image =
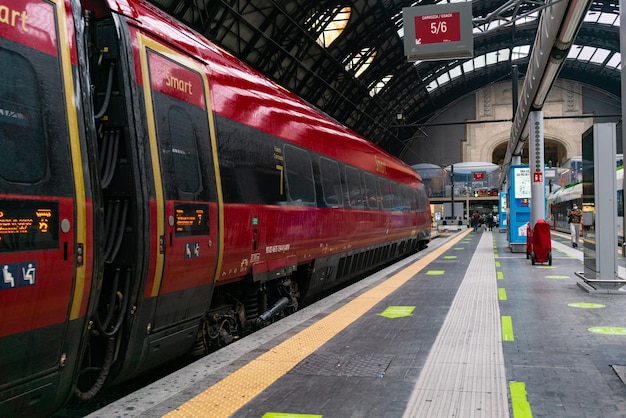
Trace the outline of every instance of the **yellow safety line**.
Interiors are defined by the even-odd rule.
[[[206,390],[165,416],[170,418],[181,417],[189,418],[212,416],[225,417],[231,415],[285,374],[301,361],[359,318],[383,299],[412,278],[420,271],[468,234],[470,229],[432,252],[321,320],[280,344]]]

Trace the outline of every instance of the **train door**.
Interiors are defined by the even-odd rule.
[[[0,271],[0,416],[8,416],[36,409],[40,415],[49,415],[63,401],[69,392],[80,339],[88,292],[90,288],[92,245],[88,227],[91,223],[90,192],[83,169],[89,165],[82,162],[85,139],[81,130],[78,99],[82,96],[75,88],[77,65],[72,18],[63,0],[0,0]]]
[[[146,291],[150,297],[157,297],[152,326],[155,333],[175,323],[182,328],[188,344],[195,340],[195,329],[209,305],[219,260],[222,237],[221,224],[221,199],[217,185],[217,160],[213,157],[216,149],[211,121],[207,79],[198,63],[146,37],[141,36],[141,56],[147,119],[149,128],[149,143],[154,181],[156,222],[158,242],[155,273]],[[169,338],[180,349],[185,346],[180,340]]]

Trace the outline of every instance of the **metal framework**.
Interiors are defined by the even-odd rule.
[[[413,64],[405,60],[402,37],[402,8],[437,3],[433,1],[355,0],[350,1],[304,0],[150,0],[153,4],[187,24],[280,84],[396,156],[400,156],[414,138],[420,136],[420,126],[428,122],[435,112],[457,99],[492,83],[511,79],[511,65],[517,65],[521,74],[525,74],[530,54],[520,59],[512,56],[507,60],[466,72],[435,89],[428,89],[432,82],[467,60],[432,61]],[[508,48],[533,44],[539,20],[528,18],[537,16],[546,3],[526,0],[478,0],[472,2],[475,32],[474,55],[478,56]],[[608,24],[584,22],[578,34],[576,44],[593,46],[611,51],[605,62],[600,64],[581,60],[567,60],[561,70],[559,77],[589,84],[616,97],[620,97],[620,70],[606,65],[610,58],[619,51],[619,27]],[[332,10],[339,6],[349,6],[351,10],[349,22],[341,36],[326,48],[316,43],[321,27],[312,28],[308,21],[316,13]],[[345,63],[365,48],[375,48],[378,54],[368,69],[357,78]],[[619,13],[617,1],[594,1],[590,12]],[[370,95],[371,87],[388,75],[394,76],[375,96]],[[401,124],[397,118],[397,114],[402,114]]]

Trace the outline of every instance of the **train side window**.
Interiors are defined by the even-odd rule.
[[[302,149],[285,144],[284,151],[285,169],[287,190],[290,202],[301,204],[315,204],[316,200],[311,158],[308,152]]]
[[[349,203],[351,207],[357,209],[361,209],[364,207],[363,194],[359,172],[358,170],[352,167],[346,166],[345,172],[346,174],[346,180],[348,188],[348,195]]]
[[[619,217],[623,217],[624,215],[624,209],[623,190],[619,189],[617,191],[617,216]]]
[[[32,184],[41,180],[44,176],[46,171],[45,144],[46,133],[44,129],[43,116],[41,109],[41,99],[40,82],[35,71],[28,60],[20,55],[0,49],[0,81],[0,146],[0,152],[5,163],[0,164],[0,176],[6,181]]]
[[[376,178],[373,174],[365,172],[363,178],[365,189],[364,190],[368,208],[374,210],[378,210],[379,206],[380,194],[379,194],[377,185]]]
[[[416,207],[416,211],[419,212],[425,212],[427,208],[427,202],[428,202],[426,190],[424,184],[420,184],[420,185],[417,191]]]
[[[412,189],[408,186],[404,185],[403,187],[402,185],[402,206],[404,211],[410,211],[412,193]]]
[[[320,170],[324,200],[327,206],[335,207],[338,206],[343,206],[343,197],[341,185],[339,166],[337,162],[321,156],[320,161]]]
[[[381,191],[381,201],[382,207],[386,210],[392,209],[393,205],[393,198],[392,194],[393,192],[391,184],[387,179],[379,178],[379,183]]]
[[[188,193],[197,193],[200,188],[200,177],[198,155],[196,147],[196,136],[193,123],[191,118],[187,112],[177,106],[173,106],[169,108],[168,117],[171,140],[171,150],[174,167],[174,172],[178,188],[182,191]]]

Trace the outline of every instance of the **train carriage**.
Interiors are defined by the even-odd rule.
[[[575,202],[583,211],[583,228],[588,229],[593,228],[595,216],[595,210],[592,205],[588,205],[583,202],[583,182],[577,182],[558,189],[546,196],[546,209],[552,229],[568,233],[571,231],[568,222],[567,211],[571,209]],[[616,225],[619,245],[623,242],[623,165],[616,168],[616,194],[617,214]]]
[[[95,396],[103,386],[118,383],[185,353],[202,353],[225,344],[298,308],[300,304],[361,274],[426,246],[430,238],[430,209],[421,180],[413,170],[144,1],[140,0],[0,0],[0,148],[4,158],[0,168],[0,358],[0,415],[50,415],[74,395],[83,400]]]

